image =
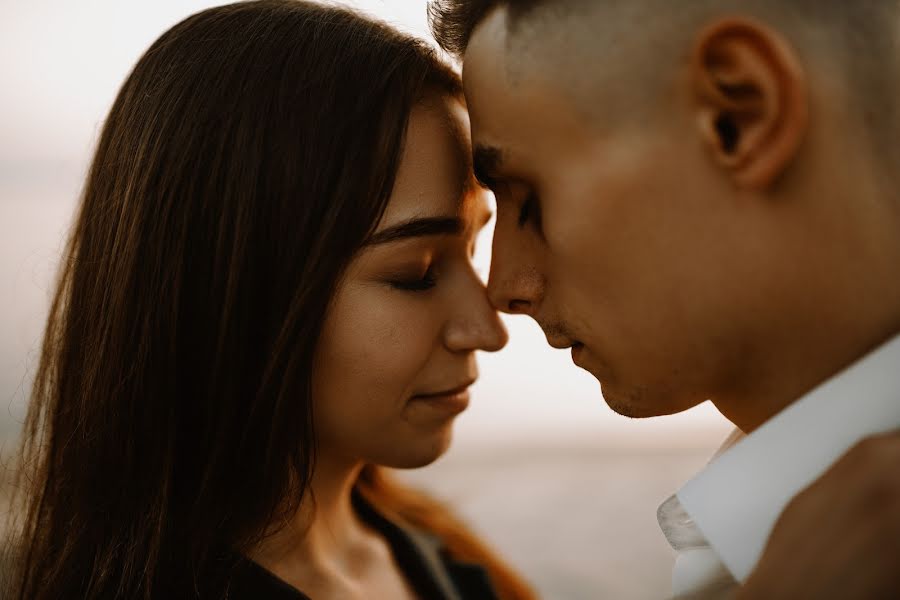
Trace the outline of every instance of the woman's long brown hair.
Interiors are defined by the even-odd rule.
[[[313,353],[328,304],[343,270],[379,220],[392,190],[410,110],[427,92],[460,95],[459,78],[425,44],[347,10],[288,0],[262,0],[204,10],[174,26],[149,48],[124,83],[104,124],[63,262],[23,436],[9,556],[11,567],[10,596],[22,600],[223,597],[231,564],[224,563],[219,548],[246,549],[295,510],[306,494],[315,459],[310,384]],[[444,510],[426,498],[382,481],[370,466],[363,485],[378,504],[444,536],[452,554],[485,564],[505,599],[530,597],[527,587]]]

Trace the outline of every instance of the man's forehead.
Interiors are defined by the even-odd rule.
[[[520,60],[506,44],[506,8],[495,9],[475,30],[464,57],[463,68],[463,81],[470,117],[473,148],[473,165],[477,178],[486,183],[492,174],[520,162],[525,155],[533,154],[535,144],[548,141],[561,134],[572,136],[572,129],[580,126],[580,112],[573,109],[569,91],[538,65]],[[523,63],[512,70],[508,67],[510,61]]]
[[[465,88],[466,81],[477,82],[486,77],[492,77],[507,71],[507,12],[505,6],[499,6],[491,10],[474,29],[465,52],[462,58],[462,75]]]
[[[473,159],[476,176],[482,175],[487,164],[494,166],[499,162],[500,156],[499,152],[491,143],[491,127],[502,126],[497,121],[503,110],[498,110],[508,99],[505,62],[506,12],[505,7],[497,7],[490,12],[475,29],[463,57],[462,69],[463,85],[470,117],[473,148]]]
[[[571,54],[577,50],[566,42],[558,39],[560,31],[549,37],[541,31],[559,29],[555,27],[530,24],[531,19],[543,19],[538,16],[520,16],[510,28],[512,18],[506,6],[497,6],[474,29],[462,59],[462,73],[463,85],[473,123],[473,131],[478,129],[476,122],[483,106],[499,106],[507,102],[544,104],[549,96],[563,96],[566,102],[575,82],[585,78],[585,74],[572,64],[577,61]]]
[[[519,7],[501,3],[489,10],[473,29],[463,56],[463,78],[466,74],[466,64],[471,63],[472,68],[480,70],[486,65],[498,74],[502,73],[507,84],[515,86],[520,80],[533,78],[536,66],[538,71],[551,64],[555,70],[563,66],[554,62],[560,55],[567,60],[571,57],[571,32],[574,27],[582,28],[587,26],[573,23],[565,16],[573,14],[571,7],[557,6],[561,2],[557,1]]]
[[[523,83],[530,83],[534,78],[542,76],[542,71],[548,64],[548,52],[546,28],[533,26],[530,22],[531,17],[513,17],[506,5],[494,7],[474,29],[462,59],[463,81],[468,76],[476,78],[485,77],[498,78],[506,86],[515,89]]]

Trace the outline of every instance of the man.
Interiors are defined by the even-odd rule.
[[[721,597],[742,580],[744,598],[878,598],[900,594],[900,440],[897,433],[872,437],[857,445],[810,488],[796,495],[858,440],[900,426],[900,202],[900,112],[896,109],[900,80],[900,6],[897,1],[795,0],[596,0],[438,0],[429,7],[438,43],[462,60],[465,91],[471,116],[476,176],[496,193],[498,212],[488,290],[498,310],[529,315],[541,325],[551,346],[571,349],[573,361],[597,377],[608,405],[623,415],[643,417],[677,413],[708,399],[747,436],[661,508],[660,521],[679,555],[673,580],[677,596]],[[767,551],[756,561],[771,529]]]

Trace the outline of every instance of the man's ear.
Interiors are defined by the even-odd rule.
[[[716,21],[701,31],[696,40],[690,66],[691,82],[695,92],[697,114],[701,136],[708,146],[716,163],[727,170],[737,186],[761,191],[771,186],[793,160],[807,131],[809,114],[807,81],[804,70],[795,52],[781,36],[761,23],[745,18],[729,18]]]

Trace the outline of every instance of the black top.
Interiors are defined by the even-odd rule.
[[[498,600],[486,570],[479,565],[455,561],[448,556],[439,538],[428,533],[389,520],[361,498],[358,494],[354,494],[354,506],[362,518],[386,539],[401,570],[418,597],[423,600]],[[228,600],[315,600],[288,584],[255,562],[245,559],[240,562],[233,573],[227,595]]]

